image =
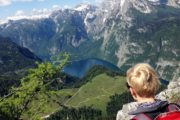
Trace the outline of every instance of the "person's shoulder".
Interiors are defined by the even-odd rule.
[[[117,120],[122,120],[120,119],[124,117],[122,110],[120,110],[117,112],[116,119]]]
[[[123,110],[122,110],[118,111],[118,112],[116,116],[116,120],[129,120],[133,118],[135,116],[133,115],[129,115],[128,112],[123,112]]]
[[[129,112],[136,109],[138,105],[138,103],[136,102],[131,102],[133,103],[129,103],[124,105],[123,106],[122,110],[120,110],[118,111],[116,116],[116,120],[128,120],[134,117],[134,115],[129,115]]]

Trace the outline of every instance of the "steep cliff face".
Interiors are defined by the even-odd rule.
[[[180,27],[180,15],[179,0],[106,0],[98,7],[82,4],[72,9],[68,9],[55,11],[47,18],[32,20],[27,19],[15,21],[10,21],[6,24],[0,25],[0,34],[4,36],[9,36],[17,43],[20,45],[28,48],[42,58],[46,57],[46,58],[61,51],[66,51],[71,53],[73,59],[81,59],[95,57],[106,60],[118,65],[121,69],[126,70],[133,65],[140,62],[148,62],[156,68],[162,78],[170,80],[177,80],[180,76],[180,51],[179,46],[180,33],[179,35]]]
[[[102,44],[100,48],[103,58],[116,63],[120,67],[125,70],[134,64],[141,62],[148,62],[152,64],[156,68],[162,78],[173,80],[177,80],[180,76],[179,72],[180,66],[179,68],[180,62],[179,63],[180,55],[180,49],[176,43],[179,42],[180,37],[179,35],[180,25],[179,23],[180,9],[177,8],[179,4],[171,4],[170,5],[171,1],[165,1],[167,2],[159,1],[135,0],[119,0],[121,1],[113,0],[109,0],[102,3],[102,7],[98,9],[95,13],[91,14],[89,19],[87,17],[86,20],[93,19],[93,20],[89,22],[87,20],[86,26],[88,33],[93,35],[95,40],[103,40]]]
[[[45,18],[33,19],[29,19],[11,20],[7,23],[1,25],[0,28],[0,34],[3,36],[12,38],[13,41],[21,46],[26,47],[37,54],[39,56],[43,58],[48,57],[59,52],[63,50],[68,50],[66,51],[72,52],[81,45],[80,44],[89,39],[86,31],[84,23],[84,19],[86,16],[87,12],[92,12],[96,10],[95,6],[84,4],[86,5],[79,5],[77,6],[73,9],[68,9],[60,10],[52,12],[49,16]]]

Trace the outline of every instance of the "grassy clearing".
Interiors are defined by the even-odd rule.
[[[107,103],[111,100],[110,99],[109,97],[115,94],[120,94],[127,90],[125,84],[125,77],[118,76],[114,77],[111,77],[105,74],[100,74],[92,79],[92,81],[90,81],[86,84],[79,88],[65,89],[58,91],[49,91],[45,101],[41,99],[43,95],[44,94],[39,94],[36,99],[32,100],[31,104],[29,106],[30,109],[22,116],[22,119],[26,119],[31,120],[28,118],[34,119],[38,118],[38,119],[44,116],[54,113],[62,108],[61,104],[62,105],[70,107],[77,107],[75,108],[86,106],[90,106],[93,108],[101,110],[104,116],[107,115],[106,110]],[[37,117],[35,118],[31,118],[30,113],[32,113]]]
[[[102,110],[102,111],[105,116],[106,112],[106,106],[108,101],[111,100],[108,98],[116,93],[120,94],[127,90],[125,84],[125,77],[119,77],[121,76],[113,77],[115,78],[109,76],[105,74],[101,74],[92,79],[92,81],[84,85],[67,101],[65,105],[74,107],[91,106],[94,108]]]
[[[59,91],[51,91],[47,92],[46,96],[46,100],[40,98],[44,98],[44,94],[39,94],[36,98],[32,100],[30,105],[29,106],[29,110],[24,113],[22,117],[22,119],[30,120],[31,119],[38,119],[42,117],[43,116],[45,116],[55,112],[56,111],[60,110],[61,108],[61,104],[62,106],[65,102],[66,101],[77,92],[78,89],[74,89],[75,88],[71,89],[63,89]],[[33,117],[28,115],[32,115],[29,113],[33,113],[35,117],[36,118],[30,118]]]

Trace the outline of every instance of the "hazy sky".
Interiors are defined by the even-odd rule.
[[[30,15],[39,13],[47,12],[53,9],[63,8],[72,7],[73,7],[78,4],[83,3],[90,2],[88,3],[94,4],[98,4],[98,3],[103,0],[0,0],[0,20],[7,19],[7,17],[14,16],[32,14]]]

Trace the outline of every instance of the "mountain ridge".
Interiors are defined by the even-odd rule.
[[[179,29],[178,15],[180,17],[180,12],[179,5],[177,0],[173,0],[174,2],[169,0],[164,3],[162,1],[130,0],[123,1],[111,0],[109,2],[105,1],[98,7],[90,7],[84,6],[85,9],[78,10],[72,9],[59,10],[52,13],[50,17],[36,20],[28,20],[10,21],[6,24],[0,25],[0,34],[4,36],[10,37],[17,43],[22,46],[26,47],[37,54],[40,58],[47,58],[60,52],[63,51],[69,52],[72,56],[72,60],[91,58],[100,58],[115,64],[125,71],[134,64],[141,62],[149,62],[155,69],[159,71],[160,77],[164,77],[166,79],[172,80],[178,79],[179,75],[179,49],[176,43],[180,37],[178,33]],[[171,68],[174,75],[170,75],[169,68]],[[82,8],[83,5],[79,6]]]
[[[20,79],[25,76],[26,73],[29,68],[32,68],[36,66],[35,62],[41,62],[41,59],[40,59],[26,48],[24,48],[11,41],[10,38],[5,38],[1,36],[0,37],[0,75],[0,96],[2,96],[7,95],[10,89],[11,88],[20,84]]]
[[[41,60],[26,48],[21,47],[16,44],[9,39],[10,38],[5,38],[0,36],[0,43],[1,41],[0,48],[0,62],[1,66],[0,73],[3,73],[16,70],[25,68],[26,67],[35,66],[35,62],[37,61],[41,61]]]

